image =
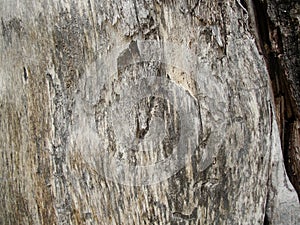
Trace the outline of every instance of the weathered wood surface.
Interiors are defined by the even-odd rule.
[[[248,24],[249,15],[240,1],[86,1],[0,1],[1,28],[0,45],[1,52],[0,71],[0,126],[1,166],[0,213],[1,224],[266,224],[299,224],[299,204],[296,193],[286,177],[281,150],[280,133],[277,127],[274,99],[271,94],[267,66],[256,44],[252,29]]]
[[[277,114],[277,120],[279,127],[283,153],[288,175],[291,181],[298,192],[298,196],[300,196],[300,149],[299,134],[300,112],[300,57],[299,46],[300,40],[299,36],[300,20],[300,4],[296,1],[288,0],[282,1],[256,1],[257,14],[258,18],[258,28],[260,35],[259,39],[261,43],[263,53],[266,60],[269,73],[272,83],[272,87],[275,99],[275,103]]]

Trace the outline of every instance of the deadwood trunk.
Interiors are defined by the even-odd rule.
[[[206,1],[202,0],[112,1],[99,0],[9,1],[0,0],[1,33],[0,40],[0,187],[0,224],[232,224],[299,224],[300,212],[297,195],[286,174],[285,166],[292,182],[299,192],[299,38],[299,4],[292,1],[280,2],[245,0]]]

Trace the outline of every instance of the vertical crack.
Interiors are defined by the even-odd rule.
[[[287,40],[283,40],[282,31],[284,25],[276,25],[270,18],[268,14],[268,10],[271,4],[278,4],[257,0],[253,0],[252,2],[254,13],[252,16],[251,21],[255,24],[254,33],[256,37],[258,46],[264,56],[272,86],[273,93],[275,102],[274,102],[276,114],[276,118],[280,133],[281,143],[286,171],[291,182],[300,196],[300,186],[299,182],[300,178],[300,172],[295,172],[295,171],[300,171],[299,164],[297,157],[297,153],[295,149],[300,147],[293,140],[294,133],[296,132],[293,128],[295,123],[300,122],[300,115],[295,94],[293,90],[293,82],[297,82],[292,80],[291,79],[290,74],[295,72],[298,69],[296,64],[292,67],[288,67],[285,57],[289,57],[289,50],[284,48],[283,42]],[[286,3],[286,7],[291,6],[291,3]],[[279,20],[284,20],[283,18],[279,18]]]

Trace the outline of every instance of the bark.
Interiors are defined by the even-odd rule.
[[[297,195],[285,172],[283,156],[291,179],[299,191],[299,110],[299,83],[297,61],[298,48],[293,40],[298,34],[287,23],[292,21],[294,28],[300,13],[292,10],[295,3],[284,4],[254,1],[130,1],[37,1],[0,1],[1,26],[0,47],[1,51],[0,72],[0,146],[1,151],[0,162],[0,224],[299,224],[300,212]],[[277,13],[288,4],[289,15],[285,17]]]
[[[272,82],[272,87],[275,100],[275,105],[277,114],[276,117],[280,132],[283,153],[288,175],[297,191],[300,196],[300,159],[299,150],[300,146],[299,139],[300,105],[299,52],[299,23],[300,5],[295,1],[267,1],[263,3],[259,1],[255,1],[256,15],[257,21],[256,25],[259,33],[258,39],[260,40],[261,49],[267,64],[270,78]]]

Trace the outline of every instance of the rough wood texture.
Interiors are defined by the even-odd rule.
[[[300,71],[299,44],[300,6],[298,2],[293,0],[275,1],[260,1],[254,0],[254,5],[257,21],[257,28],[262,52],[266,60],[276,104],[277,120],[280,130],[280,134],[285,163],[288,174],[294,186],[298,192],[298,196],[300,196],[300,161],[299,142],[297,142],[299,132],[297,125],[300,121]]]
[[[1,28],[0,45],[1,52],[0,71],[0,149],[1,186],[0,193],[0,224],[298,224],[300,212],[297,196],[285,173],[281,150],[280,133],[276,124],[275,101],[271,96],[267,66],[255,42],[255,37],[249,24],[250,14],[242,1],[89,1],[0,1]]]

